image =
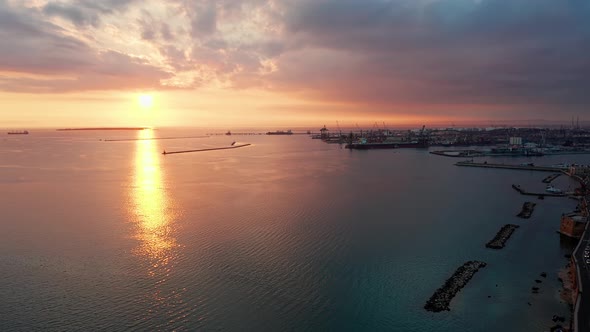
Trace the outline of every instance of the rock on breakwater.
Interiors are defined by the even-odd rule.
[[[444,311],[451,311],[449,306],[451,301],[462,288],[470,281],[474,274],[487,265],[485,262],[477,261],[468,261],[458,268],[452,276],[446,280],[446,282],[438,289],[435,292],[427,302],[424,307],[427,311],[437,312]]]
[[[487,249],[488,248],[497,249],[502,249],[507,241],[511,236],[515,230],[515,229],[520,227],[520,226],[512,224],[506,224],[499,230],[493,239],[486,244]]]
[[[536,203],[529,202],[525,202],[523,205],[521,212],[516,216],[522,218],[526,219],[530,218],[533,212],[536,205]]]

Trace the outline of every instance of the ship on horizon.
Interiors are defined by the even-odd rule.
[[[267,132],[266,135],[291,135],[293,134],[291,130],[287,130],[289,131],[281,131]]]
[[[10,131],[6,133],[9,135],[27,135],[30,133],[26,130],[21,130],[23,131]]]

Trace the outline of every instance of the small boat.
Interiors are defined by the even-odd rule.
[[[553,193],[562,193],[562,191],[560,189],[556,188],[550,184],[548,185],[547,185],[545,190],[548,192]]]

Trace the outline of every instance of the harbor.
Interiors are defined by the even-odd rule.
[[[541,180],[547,184],[546,193],[535,193],[524,190],[520,185],[512,184],[512,188],[524,195],[543,197],[564,197],[569,196],[580,201],[575,211],[562,215],[558,232],[563,236],[569,237],[577,240],[577,245],[571,254],[566,255],[569,259],[564,274],[568,281],[559,278],[564,284],[563,294],[571,306],[571,319],[569,319],[569,331],[580,332],[590,332],[590,299],[584,289],[590,288],[590,233],[588,229],[590,212],[588,204],[590,193],[588,186],[590,182],[590,167],[578,165],[567,168],[540,166],[536,166],[532,164],[520,165],[476,163],[470,161],[457,163],[454,165],[461,166],[537,171],[560,171]],[[501,249],[519,225],[507,224],[501,228],[494,238],[485,245],[489,248]],[[549,184],[562,174],[565,174],[578,182],[580,186],[574,192],[565,193]],[[536,203],[525,202],[518,216],[526,219],[530,218]],[[553,323],[566,322],[566,318],[555,314],[552,319]],[[540,294],[540,286],[532,286],[530,291],[534,294]],[[551,328],[557,330],[563,329],[562,325],[558,324]],[[540,284],[543,280],[535,279],[536,284]],[[548,275],[544,272],[540,275],[544,278]]]

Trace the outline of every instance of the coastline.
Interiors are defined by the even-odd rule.
[[[566,174],[571,178],[579,182],[580,186],[580,192],[581,196],[578,197],[579,202],[579,213],[586,218],[586,224],[582,233],[579,237],[570,236],[577,239],[577,244],[575,248],[569,256],[568,262],[563,269],[559,270],[559,278],[562,283],[562,289],[560,298],[566,301],[570,306],[571,310],[570,319],[568,323],[569,327],[568,331],[573,331],[580,332],[578,318],[583,295],[582,288],[583,282],[580,273],[580,262],[575,258],[588,232],[588,217],[590,214],[587,201],[588,190],[587,188],[588,180],[587,169],[581,169],[582,174],[578,175],[574,167],[564,174]],[[561,223],[563,224],[563,219]]]

